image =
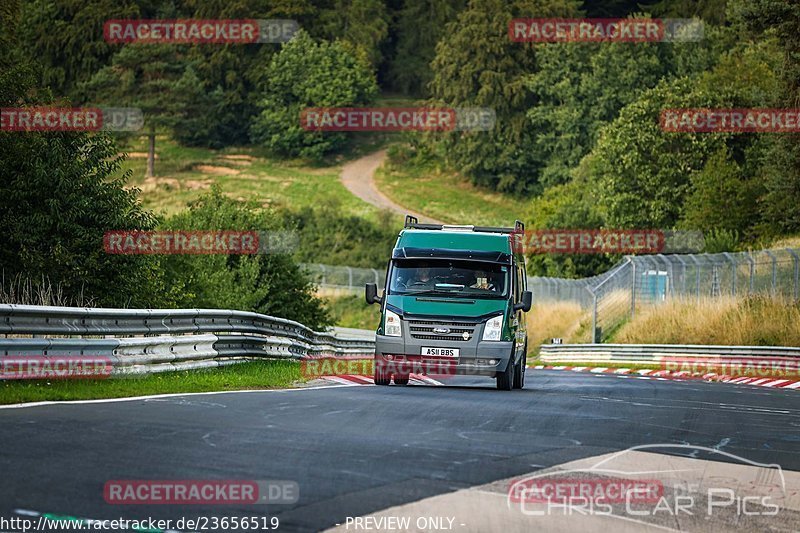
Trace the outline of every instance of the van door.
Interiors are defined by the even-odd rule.
[[[524,357],[526,334],[526,321],[525,314],[521,309],[514,312],[514,318],[512,321],[516,352],[518,357]],[[514,274],[514,303],[520,303],[522,298],[522,294],[527,288],[527,281],[524,270],[519,263],[515,261],[513,266]]]

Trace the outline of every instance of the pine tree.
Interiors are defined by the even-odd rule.
[[[573,0],[550,1],[538,0],[471,0],[467,8],[459,14],[457,20],[449,24],[436,48],[436,56],[432,64],[434,75],[430,88],[434,101],[450,107],[477,107],[493,109],[496,115],[496,124],[493,130],[486,132],[454,132],[444,136],[444,142],[450,163],[478,184],[509,192],[525,193],[538,190],[539,166],[530,151],[535,133],[526,117],[526,111],[535,104],[535,96],[525,87],[524,78],[538,69],[536,47],[529,43],[512,42],[508,34],[509,23],[513,18],[536,17],[565,17],[577,15],[580,2]]]

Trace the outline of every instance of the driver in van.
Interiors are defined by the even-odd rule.
[[[433,285],[433,280],[430,275],[430,268],[426,267],[421,267],[416,270],[415,275],[408,281],[407,286],[418,285]]]

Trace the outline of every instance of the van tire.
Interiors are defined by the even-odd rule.
[[[519,360],[514,376],[513,385],[513,389],[523,389],[524,387],[525,376],[526,362],[527,357],[525,353]]]
[[[376,385],[386,386],[390,384],[391,380],[391,375],[384,370],[379,367],[381,366],[376,363],[374,373],[374,381]]]
[[[503,390],[508,391],[512,390],[514,382],[515,377],[515,369],[516,365],[513,361],[513,353],[512,356],[509,360],[506,370],[503,372],[498,374],[496,380],[496,385],[499,390]]]
[[[408,384],[410,379],[409,375],[395,375],[394,377],[394,381],[395,385],[401,385],[403,386]]]

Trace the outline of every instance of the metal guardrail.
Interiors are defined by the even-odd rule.
[[[760,357],[781,358],[800,358],[800,347],[697,345],[646,345],[624,344],[546,344],[541,346],[540,359],[547,363],[613,363],[660,362],[666,358],[682,357],[719,358],[756,358]]]
[[[0,340],[0,356],[29,356],[52,357],[66,356],[109,357],[115,374],[142,373],[219,366],[258,357],[297,359],[326,356],[339,357],[371,357],[374,353],[374,340],[363,334],[317,332],[297,322],[256,313],[230,310],[178,309],[108,309],[0,304],[0,333],[7,337]],[[37,338],[46,335],[58,337]]]

